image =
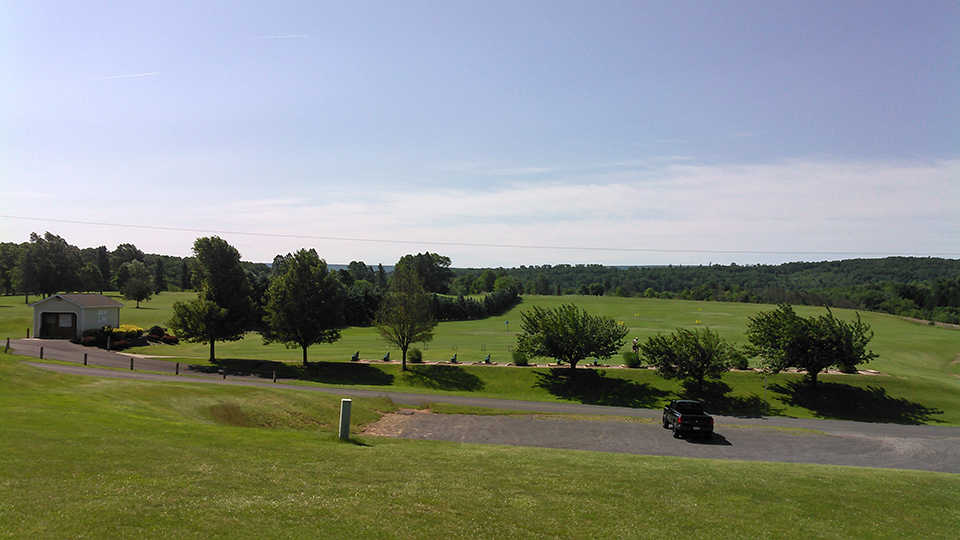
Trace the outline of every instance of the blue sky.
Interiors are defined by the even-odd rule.
[[[330,263],[393,264],[401,255],[429,250],[450,256],[454,266],[511,266],[567,263],[642,264],[772,263],[904,254],[960,257],[960,5],[956,2],[287,2],[43,2],[4,2],[0,20],[0,241],[26,241],[30,232],[53,232],[82,247],[132,242],[147,252],[188,255],[195,237],[219,233],[249,260],[260,261],[311,246]]]

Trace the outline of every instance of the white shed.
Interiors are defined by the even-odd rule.
[[[51,338],[68,339],[79,338],[84,330],[99,328],[108,325],[115,328],[120,326],[120,309],[124,305],[106,296],[98,294],[58,294],[30,304],[34,311],[34,336],[40,338]]]

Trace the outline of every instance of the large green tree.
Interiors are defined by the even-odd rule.
[[[374,283],[376,278],[374,270],[361,261],[351,261],[348,266],[348,271],[354,280],[354,281],[363,280]]]
[[[0,293],[5,295],[13,293],[15,288],[14,286],[18,273],[17,266],[21,248],[19,245],[11,242],[0,242]]]
[[[640,350],[645,361],[656,367],[659,376],[669,379],[690,379],[697,382],[699,392],[703,394],[703,383],[706,378],[719,379],[722,374],[728,371],[733,362],[742,354],[736,347],[708,328],[687,329],[679,327],[675,332],[669,335],[658,334],[651,336],[640,345]]]
[[[115,272],[125,263],[137,260],[143,262],[145,259],[145,254],[133,244],[128,243],[118,244],[116,249],[110,253],[110,259],[111,271]]]
[[[193,283],[198,295],[197,299],[187,302],[174,302],[174,316],[168,324],[177,335],[187,341],[210,345],[210,362],[215,361],[215,342],[220,341],[236,341],[242,338],[251,321],[253,306],[250,296],[250,287],[243,268],[240,263],[240,254],[233,246],[217,236],[196,239],[194,244]]]
[[[385,296],[375,318],[375,324],[380,335],[386,340],[401,349],[402,357],[402,371],[407,371],[406,358],[408,349],[413,343],[430,341],[433,337],[433,330],[437,324],[430,305],[430,297],[417,273],[409,268],[401,268],[395,271],[390,281],[390,290]]]
[[[394,271],[411,270],[418,275],[425,289],[430,292],[441,294],[446,294],[449,290],[449,281],[455,276],[450,267],[451,261],[449,257],[429,252],[425,252],[415,255],[406,255],[397,262]]]
[[[105,284],[103,280],[101,271],[97,265],[89,261],[81,270],[81,281],[82,285],[81,289],[88,292],[95,291],[99,293],[103,292]]]
[[[790,304],[782,304],[775,310],[762,312],[748,320],[746,335],[754,349],[763,359],[763,363],[775,371],[791,368],[803,370],[811,387],[815,387],[820,372],[831,367],[854,367],[878,357],[866,347],[874,335],[868,324],[862,322],[858,313],[854,322],[838,320],[828,308],[825,316],[805,318],[797,315]]]
[[[69,244],[62,238],[47,231],[42,237],[35,233],[31,233],[30,242],[22,247],[18,264],[19,287],[28,297],[30,293],[47,296],[63,291],[71,291],[80,289],[80,271],[83,265],[80,249]]]
[[[521,313],[521,331],[517,343],[517,349],[528,357],[543,357],[566,361],[572,369],[581,361],[590,357],[605,359],[615,355],[624,345],[628,329],[613,318],[590,315],[573,304],[565,304],[553,309],[547,309],[534,306],[532,310]]]
[[[136,302],[136,308],[140,308],[140,302],[149,300],[153,294],[154,290],[152,278],[149,270],[143,262],[138,260],[133,260],[122,265],[118,274],[124,273],[127,277],[120,291],[124,299]]]
[[[328,270],[326,262],[318,256],[314,249],[298,251],[285,257],[279,273],[271,282],[265,293],[265,309],[263,343],[279,342],[290,348],[301,347],[303,364],[307,367],[309,346],[324,343],[332,343],[340,338],[340,330],[344,317],[344,290],[336,277]]]

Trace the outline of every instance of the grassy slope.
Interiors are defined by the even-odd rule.
[[[336,397],[285,391],[104,380],[60,375],[22,366],[9,354],[0,356],[0,538],[315,538],[492,538],[772,538],[785,539],[954,538],[960,524],[960,476],[923,472],[667,458],[554,450],[360,438],[350,445],[335,441]],[[368,421],[387,403],[354,400],[356,422]],[[670,510],[665,501],[683,510]]]
[[[881,356],[865,367],[882,371],[886,376],[823,376],[821,380],[827,383],[819,396],[806,395],[796,384],[797,375],[785,374],[769,377],[771,413],[805,417],[816,416],[876,421],[936,421],[960,425],[960,364],[954,362],[960,354],[960,330],[938,327],[880,314],[861,313],[863,320],[871,325],[876,335],[870,347]],[[669,332],[678,327],[706,325],[733,342],[746,343],[743,334],[748,318],[769,307],[747,304],[596,297],[525,297],[523,303],[504,315],[479,321],[441,323],[423,354],[426,361],[446,361],[456,352],[461,363],[479,361],[488,353],[495,362],[506,363],[518,329],[520,312],[534,305],[549,307],[572,301],[592,314],[615,317],[631,328],[630,336],[642,339],[658,332]],[[386,384],[393,390],[460,393],[479,396],[543,400],[571,399],[580,402],[655,407],[683,390],[677,382],[661,380],[648,370],[609,370],[598,388],[567,388],[556,378],[543,378],[547,370],[489,368],[466,366],[461,369],[435,370],[423,376],[402,376],[395,364],[377,364],[357,377],[319,377],[319,382],[373,387]],[[312,347],[309,352],[311,361],[345,361],[358,349],[362,357],[378,359],[389,349],[373,328],[347,328],[337,343]],[[713,410],[730,414],[755,414],[763,410],[763,379],[755,374],[730,372],[722,380],[731,390],[714,400]],[[300,362],[300,352],[276,344],[265,347],[257,334],[250,334],[239,342],[217,344],[217,358],[269,360],[292,363]],[[147,327],[169,320],[173,301],[194,298],[193,293],[162,293],[138,309],[127,307],[122,310],[122,322]],[[0,336],[20,337],[30,322],[30,310],[24,306],[22,297],[0,297]],[[203,364],[209,352],[206,345],[184,344],[175,347],[158,345],[137,349],[143,354],[173,355]],[[805,316],[822,314],[824,309],[797,305],[797,312]],[[836,310],[837,317],[848,318],[856,316],[849,310]],[[399,351],[390,351],[396,360]]]

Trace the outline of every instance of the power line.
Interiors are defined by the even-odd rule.
[[[543,245],[453,242],[381,239],[268,233],[142,225],[60,219],[5,215],[0,215],[0,218],[20,220],[134,229],[173,232],[185,232],[195,234],[233,235],[254,237],[295,239],[321,241],[356,242],[413,245],[539,250],[583,251],[598,252],[712,254],[800,255],[847,256],[878,256],[951,257],[960,256],[960,253],[902,253],[880,252],[817,251],[722,250],[639,248],[561,246]]]

